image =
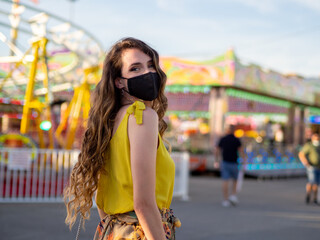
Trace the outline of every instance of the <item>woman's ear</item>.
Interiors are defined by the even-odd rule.
[[[116,78],[115,82],[115,86],[119,89],[121,89],[125,87],[122,81],[121,80],[123,79],[119,78]]]

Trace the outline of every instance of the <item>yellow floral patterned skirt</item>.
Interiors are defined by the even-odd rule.
[[[108,215],[102,220],[100,222],[95,233],[94,240],[146,240],[144,233],[136,215],[134,211],[122,214]],[[173,211],[170,209],[161,209],[160,212],[162,217],[162,221],[167,240],[175,240],[175,228],[181,226],[180,220],[173,215]]]

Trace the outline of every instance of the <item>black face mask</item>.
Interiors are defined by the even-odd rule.
[[[158,74],[158,73],[151,72],[131,78],[126,78],[120,77],[129,81],[127,83],[128,87],[128,91],[124,90],[125,91],[129,93],[130,95],[143,100],[147,101],[151,101],[157,98],[160,86],[160,78]]]

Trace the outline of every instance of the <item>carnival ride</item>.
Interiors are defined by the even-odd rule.
[[[10,99],[23,100],[23,110],[21,119],[20,134],[27,134],[30,129],[30,121],[33,117],[36,123],[40,148],[54,148],[54,138],[61,148],[72,149],[75,134],[81,115],[84,120],[88,117],[89,110],[90,86],[96,84],[99,76],[99,65],[103,53],[102,46],[96,38],[80,26],[60,17],[32,6],[14,1],[0,0],[5,9],[0,9],[0,44],[9,50],[9,56],[0,56],[0,99],[5,99],[1,102],[10,102]],[[75,92],[56,129],[51,129],[52,115],[51,106],[55,101],[59,101],[58,94],[63,91],[68,92]],[[43,131],[40,127],[41,123],[47,123],[49,142],[45,143]]]

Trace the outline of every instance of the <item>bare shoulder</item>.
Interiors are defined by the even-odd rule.
[[[158,115],[155,110],[149,107],[146,107],[145,111],[144,109],[143,120],[146,120],[148,123],[149,121],[158,123]]]
[[[153,147],[156,149],[158,129],[158,116],[156,112],[152,109],[150,108],[146,108],[143,112],[143,119],[142,124],[137,124],[136,119],[136,118],[132,113],[129,117],[128,128],[128,134],[130,142],[132,149],[141,147],[141,151],[146,148],[146,146],[153,149]]]
[[[155,126],[158,126],[158,115],[155,110],[149,107],[145,107],[147,108],[143,111],[143,119],[142,124],[138,125],[136,122],[136,119],[134,115],[132,113],[129,117],[129,125],[135,127],[135,126],[138,127],[138,126],[144,128],[155,128]]]

